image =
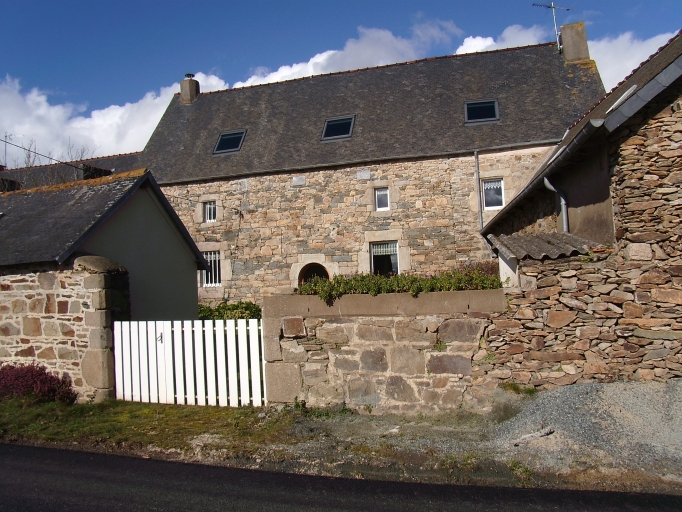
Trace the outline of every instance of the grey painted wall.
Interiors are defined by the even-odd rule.
[[[131,308],[131,319],[136,320],[177,320],[197,318],[197,268],[194,256],[159,203],[146,189],[140,188],[80,246],[79,251],[106,257],[124,266],[129,272]]]

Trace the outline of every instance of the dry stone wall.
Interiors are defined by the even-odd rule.
[[[127,271],[101,257],[82,257],[62,266],[48,264],[6,268],[0,273],[0,363],[25,364],[35,363],[46,367],[57,376],[68,375],[79,395],[79,401],[98,400],[112,396],[114,387],[111,325],[114,319],[125,319],[129,311],[127,289]]]
[[[200,288],[199,293],[202,300],[236,299],[261,301],[262,296],[291,293],[296,284],[295,268],[311,260],[323,264],[330,273],[346,275],[368,271],[370,234],[392,234],[398,242],[402,270],[430,274],[452,268],[457,262],[490,256],[480,236],[474,157],[465,157],[407,161],[220,180],[202,183],[163,186],[164,192],[202,251],[221,250],[223,286]],[[480,154],[479,161],[481,178],[504,178],[506,201],[519,190],[547,152],[546,146],[493,154]],[[373,190],[379,187],[389,187],[390,211],[376,211]],[[204,223],[200,204],[205,201],[217,201],[217,220]],[[497,212],[485,211],[486,218]]]

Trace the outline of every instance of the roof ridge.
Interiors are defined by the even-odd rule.
[[[87,162],[95,160],[105,159],[131,155],[142,154],[142,151],[135,151],[137,152],[121,153],[96,157],[91,157],[87,159],[66,161],[56,161],[53,163],[43,164],[27,167],[7,168],[1,171],[0,172],[18,171],[27,170],[50,167],[58,165],[71,165],[77,163]]]
[[[487,54],[498,53],[538,47],[555,46],[556,42],[549,42],[538,44],[504,48],[492,50],[459,54],[449,54],[440,56],[428,57],[416,60],[393,63],[355,69],[316,74],[307,76],[272,82],[223,89],[201,93],[201,95],[207,95],[260,87],[295,82],[325,76],[334,76],[394,67],[416,64],[431,61],[442,60],[456,58],[463,58]],[[180,92],[176,92],[173,96],[179,96]]]
[[[103,177],[84,180],[80,180],[52,185],[23,189],[1,193],[0,197],[5,197],[13,195],[25,194],[46,191],[57,191],[79,186],[94,186],[106,184],[125,179],[138,178],[143,176],[149,171],[145,168],[141,168],[135,170],[113,174]]]

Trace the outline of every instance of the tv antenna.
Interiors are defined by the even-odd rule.
[[[556,9],[560,9],[568,11],[573,9],[571,8],[563,7],[555,5],[553,1],[549,4],[545,4],[533,3],[533,6],[546,8],[552,10],[554,25],[557,44],[558,49],[561,53],[560,35],[557,27],[556,16]]]

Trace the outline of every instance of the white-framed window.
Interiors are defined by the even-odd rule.
[[[203,222],[216,222],[217,218],[217,206],[216,201],[207,201],[203,203]]]
[[[386,187],[382,188],[374,188],[375,202],[375,207],[376,211],[386,211],[390,209],[389,196],[389,189]]]
[[[220,251],[208,251],[203,253],[204,258],[206,259],[209,265],[209,271],[205,270],[201,271],[201,283],[203,287],[216,287],[221,285],[220,258]]]
[[[483,205],[485,210],[501,209],[504,205],[503,179],[490,179],[488,180],[482,180],[482,185]]]
[[[398,255],[398,245],[397,241],[386,241],[384,242],[378,242],[370,243],[370,253],[371,271],[373,274],[386,275],[399,274]]]

